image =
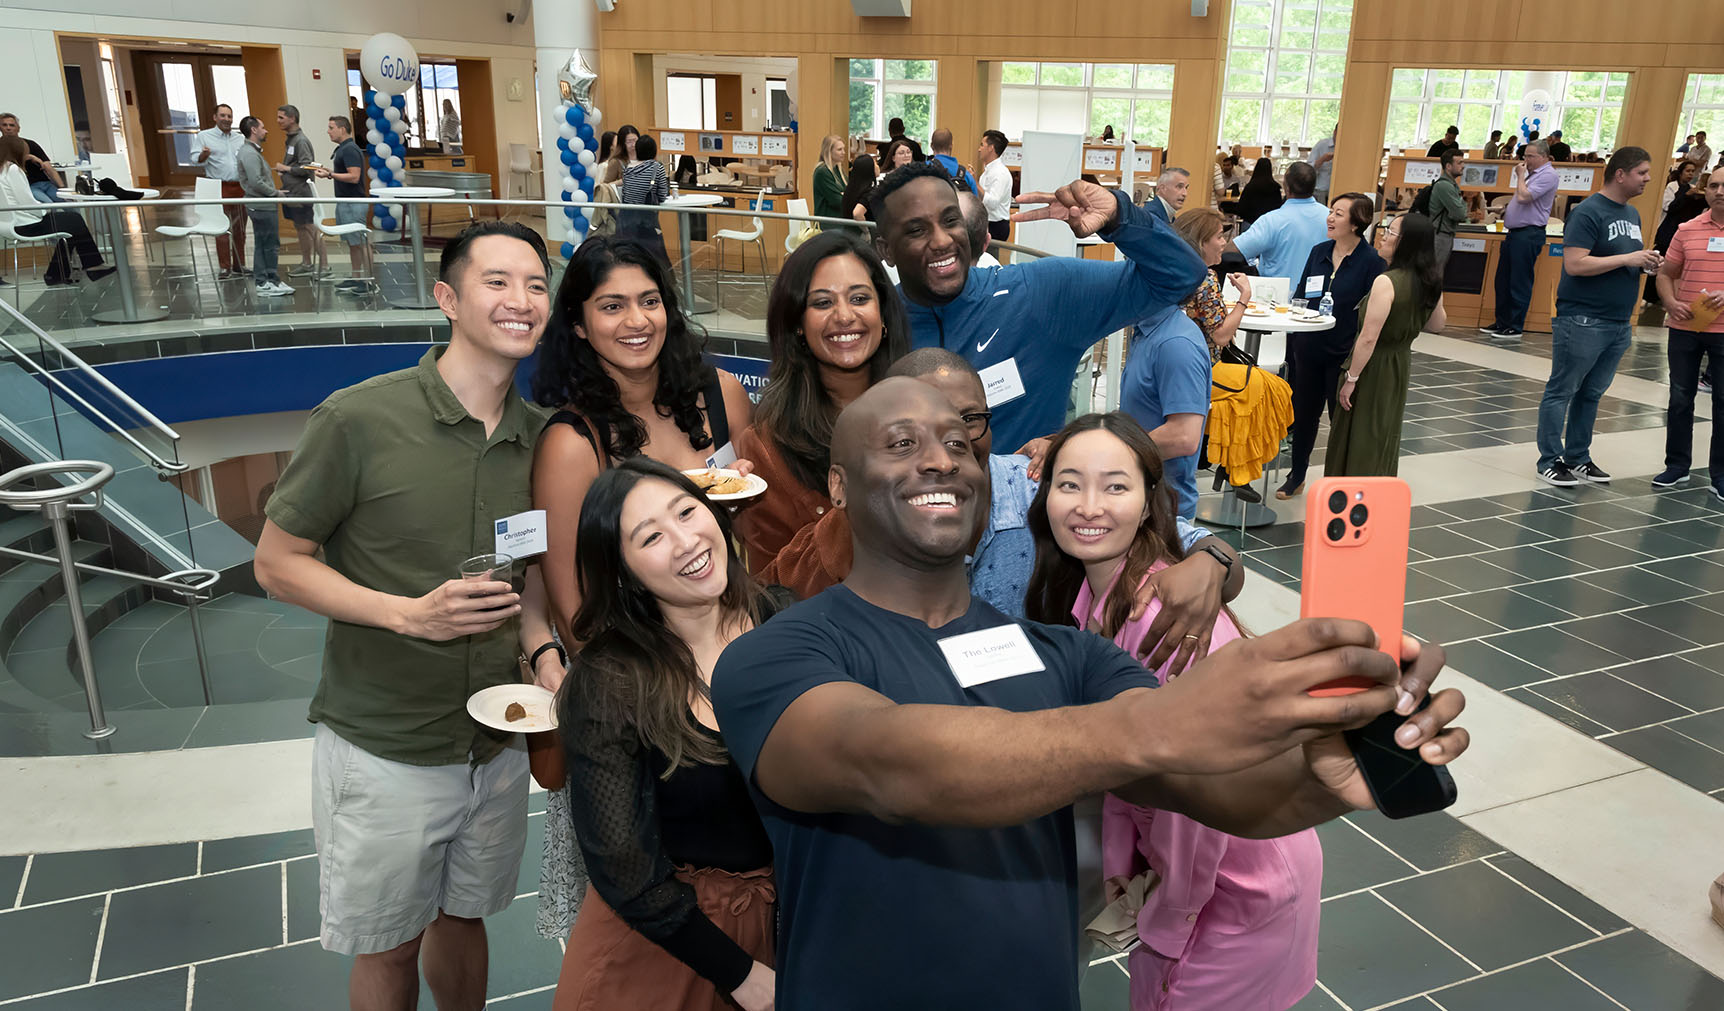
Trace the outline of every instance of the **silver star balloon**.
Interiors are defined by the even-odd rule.
[[[590,66],[581,52],[577,49],[557,72],[559,91],[563,100],[573,102],[586,111],[590,111],[592,107],[592,89],[598,76]]]

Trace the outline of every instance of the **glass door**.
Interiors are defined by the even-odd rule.
[[[194,135],[202,129],[203,117],[198,98],[197,76],[194,64],[187,62],[162,62],[157,65],[161,85],[162,109],[165,114],[157,133],[162,139],[169,174],[196,174],[201,168],[194,158]]]
[[[147,139],[148,160],[153,186],[191,187],[204,170],[197,160],[196,133],[212,124],[216,105],[226,103],[234,108],[235,124],[249,112],[244,71],[238,57],[219,54],[142,52],[134,53],[134,69],[140,90],[140,124]]]

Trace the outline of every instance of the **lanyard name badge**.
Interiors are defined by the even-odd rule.
[[[727,442],[706,459],[705,465],[710,468],[729,468],[737,461],[738,455],[732,442]]]
[[[548,548],[546,511],[541,509],[523,512],[495,521],[495,553],[519,560],[544,553]]]
[[[954,676],[962,688],[968,689],[996,680],[1045,670],[1045,664],[1030,642],[1021,625],[1011,624],[939,639],[938,644]]]

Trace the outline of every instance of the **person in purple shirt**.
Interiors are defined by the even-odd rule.
[[[1530,301],[1538,255],[1543,248],[1546,226],[1559,185],[1546,142],[1535,140],[1525,145],[1523,166],[1512,170],[1510,183],[1514,193],[1505,211],[1503,220],[1508,231],[1500,249],[1495,280],[1496,301],[1495,320],[1480,331],[1495,337],[1509,338],[1521,335]]]

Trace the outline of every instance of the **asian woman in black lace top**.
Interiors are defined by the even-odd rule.
[[[738,1005],[749,1011],[773,1007],[774,894],[771,848],[739,770],[731,763],[710,702],[710,670],[727,643],[769,617],[785,601],[757,587],[732,551],[729,524],[687,477],[665,464],[639,457],[617,463],[596,478],[581,510],[576,553],[582,604],[573,624],[574,637],[587,644],[575,659],[558,698],[572,818],[591,883],[570,936],[553,1007],[559,1010],[649,1007],[658,1011],[718,1011]]]

